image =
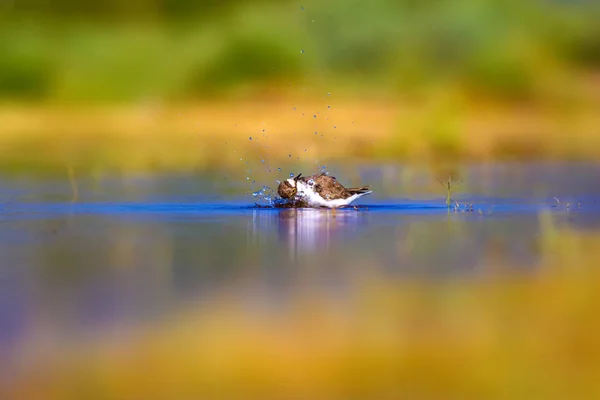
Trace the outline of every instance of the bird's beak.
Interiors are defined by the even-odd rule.
[[[301,173],[297,175],[294,179],[296,182],[302,175],[302,173]]]

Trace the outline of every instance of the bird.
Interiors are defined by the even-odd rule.
[[[348,206],[354,201],[363,196],[372,193],[369,186],[364,186],[352,188],[346,188],[338,182],[336,178],[328,175],[325,173],[321,173],[303,178],[301,173],[294,177],[281,182],[278,188],[278,193],[281,198],[287,200],[289,205],[294,207],[331,208],[338,208]]]

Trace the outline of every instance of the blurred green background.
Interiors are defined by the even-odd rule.
[[[422,162],[515,159],[596,159],[600,146],[598,105],[600,98],[600,8],[598,1],[518,0],[332,1],[177,1],[173,0],[92,2],[29,0],[14,0],[0,4],[0,139],[0,171],[46,172],[73,169],[77,173],[110,171],[141,172],[229,169],[241,154],[247,159],[264,160],[267,145],[271,162],[304,170],[319,160],[347,160]],[[261,144],[247,139],[261,133]]]
[[[437,0],[305,1],[276,1],[156,0],[79,2],[71,0],[12,0],[0,4],[0,96],[5,99],[36,101],[137,101],[149,98],[188,99],[238,95],[246,89],[267,84],[317,84],[346,89],[351,93],[375,92],[394,95],[410,93],[441,84],[457,85],[488,96],[517,99],[546,95],[551,82],[573,83],[582,76],[592,74],[600,67],[600,5],[597,1],[520,0],[445,1]]]

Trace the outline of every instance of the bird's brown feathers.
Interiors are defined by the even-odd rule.
[[[320,174],[302,178],[300,180],[305,183],[310,185],[312,180],[314,190],[323,198],[327,200],[345,199],[355,194],[365,193],[369,190],[369,186],[365,186],[354,188],[346,188],[337,181],[336,178],[323,173]]]

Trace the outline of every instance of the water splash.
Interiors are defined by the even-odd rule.
[[[274,192],[269,186],[265,185],[260,189],[252,192],[252,196],[256,199],[257,202],[266,202],[268,205],[273,206],[276,199],[274,197],[275,193]]]

